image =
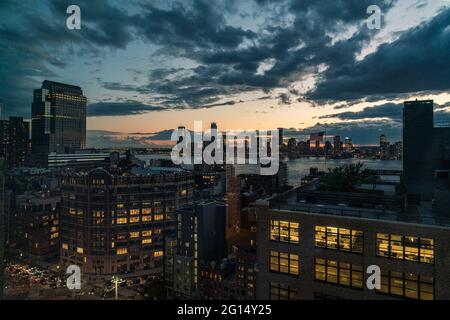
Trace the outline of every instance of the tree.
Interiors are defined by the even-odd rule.
[[[367,176],[366,170],[363,168],[363,164],[359,162],[360,163],[340,166],[332,169],[328,169],[328,173],[321,177],[320,177],[317,189],[320,191],[341,192],[350,192],[355,191],[356,186],[362,183],[363,179]]]

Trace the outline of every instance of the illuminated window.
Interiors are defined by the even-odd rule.
[[[298,276],[299,274],[299,259],[298,255],[274,251],[270,251],[270,269],[271,271],[283,273],[291,275]]]
[[[150,216],[143,216],[142,218],[142,222],[148,222],[152,221],[152,217]]]
[[[315,226],[315,246],[317,247],[335,250],[352,252],[355,253],[363,253],[363,232],[361,231],[342,228],[322,226]]]
[[[118,248],[117,251],[117,255],[122,255],[127,254],[127,248]]]
[[[84,253],[84,249],[80,247],[77,247],[76,251],[78,252],[76,253],[83,254]]]
[[[420,276],[415,274],[390,271],[386,272],[382,272],[381,281],[381,289],[376,291],[397,296],[400,296],[412,299],[429,300],[434,300],[434,278],[425,276]]]
[[[139,215],[139,209],[130,209],[130,215]]]
[[[152,209],[150,208],[144,208],[143,207],[142,212],[143,215],[150,214],[152,213]]]
[[[155,251],[154,253],[154,257],[162,257],[163,255],[163,251],[162,250],[160,251]]]
[[[434,241],[433,239],[408,236],[404,236],[391,234],[377,233],[377,255],[383,257],[418,262],[432,264],[434,264]]]
[[[59,234],[58,232],[51,234],[51,239],[53,239],[58,238]]]
[[[138,238],[140,236],[140,232],[130,232],[130,238],[134,239],[132,238]]]
[[[270,299],[273,300],[298,300],[299,298],[299,291],[297,288],[293,288],[287,285],[279,283],[271,282],[270,283]]]
[[[164,220],[164,215],[160,214],[155,214],[154,217],[154,221],[159,221]]]
[[[127,218],[117,218],[117,224],[126,224],[127,222]]]
[[[152,234],[152,230],[144,230],[146,231],[142,231],[142,236],[144,237],[151,236]]]
[[[143,239],[142,242],[142,244],[151,244],[152,243],[152,239],[150,238],[146,238],[148,239]]]
[[[69,247],[67,243],[62,243],[62,249],[67,250],[69,249]]]
[[[124,204],[117,204],[116,208],[117,207],[119,209],[123,209],[124,208]]]
[[[92,214],[93,217],[100,218],[104,218],[104,211],[93,211]]]
[[[130,223],[139,223],[140,222],[140,218],[138,217],[130,217]]]
[[[330,260],[316,258],[315,263],[315,280],[320,281],[331,283],[354,288],[363,288],[363,268],[362,266]]]
[[[270,240],[275,241],[291,243],[299,243],[299,223],[291,222],[287,221],[271,220],[270,223]]]

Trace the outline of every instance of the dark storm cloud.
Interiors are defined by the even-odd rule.
[[[126,101],[124,102],[101,102],[88,105],[87,111],[89,117],[117,116],[121,116],[141,114],[153,111],[162,111],[165,109],[159,106],[146,105],[139,102],[133,101]]]
[[[148,80],[144,85],[103,79],[99,81],[105,89],[135,93],[153,99],[140,106],[134,104],[134,109],[119,101],[114,109],[99,105],[92,112],[103,115],[110,111],[114,116],[122,113],[115,110],[123,106],[123,115],[170,109],[203,108],[239,102],[229,98],[244,92],[259,91],[269,94],[275,88],[286,88],[303,77],[319,71],[319,66],[327,66],[318,86],[305,97],[314,104],[325,100],[380,99],[418,91],[447,90],[450,78],[449,65],[448,34],[449,11],[444,12],[421,28],[407,31],[396,41],[381,46],[375,53],[357,62],[355,57],[376,33],[364,27],[367,6],[374,4],[379,5],[386,14],[396,1],[372,0],[254,0],[257,7],[255,14],[263,17],[265,22],[248,28],[232,24],[230,16],[248,19],[247,3],[235,0],[219,1],[175,1],[158,6],[153,2],[136,1],[124,3],[108,1],[77,0],[82,10],[82,30],[72,33],[65,28],[67,2],[56,0],[45,0],[38,4],[39,14],[32,10],[11,12],[10,0],[2,3],[4,10],[0,15],[17,15],[17,24],[0,24],[0,77],[5,80],[0,89],[0,94],[11,113],[29,116],[32,89],[39,86],[41,80],[55,76],[70,63],[70,57],[82,56],[87,60],[100,62],[112,50],[126,49],[133,40],[142,40],[157,47],[156,53],[165,59],[184,58],[195,67],[176,68],[163,66],[156,70],[141,70],[134,75]],[[283,103],[303,100],[300,92],[290,92],[281,96],[273,95]],[[341,35],[349,27],[358,27],[353,35],[336,41],[335,35]],[[257,71],[264,63],[269,65],[264,72]]]
[[[398,121],[402,119],[403,108],[403,104],[388,103],[386,104],[365,108],[361,111],[353,112],[345,112],[327,115],[319,117],[321,119],[327,119],[334,118],[342,120],[356,120],[372,118],[387,118]]]
[[[308,98],[331,101],[359,99],[369,96],[383,96],[428,91],[444,91],[450,89],[450,33],[448,27],[450,23],[450,9],[447,9],[426,24],[404,33],[399,39],[391,43],[381,45],[377,51],[367,56],[361,61],[349,61],[340,66],[336,65],[326,71],[317,87],[308,94]]]
[[[106,1],[96,1],[78,0],[77,4],[86,10],[82,10],[82,29],[77,32],[71,32],[65,27],[67,15],[66,13],[67,3],[63,1],[49,0],[45,1],[24,4],[1,1],[2,11],[0,11],[0,43],[0,77],[3,81],[0,87],[0,97],[5,105],[6,113],[10,115],[21,115],[29,119],[33,89],[40,87],[41,81],[36,80],[53,79],[60,75],[58,71],[67,67],[75,56],[83,56],[92,61],[102,57],[102,48],[124,48],[133,39],[127,25],[131,18],[120,10],[113,7]]]
[[[385,103],[387,104],[378,105],[370,107],[367,107],[360,111],[350,111],[332,114],[319,117],[319,119],[336,119],[345,121],[354,120],[362,120],[366,119],[373,120],[382,121],[381,118],[388,119],[394,122],[401,122],[403,115],[403,103]],[[437,104],[434,105],[434,118],[436,122],[450,122],[450,108],[448,102],[441,105]]]
[[[370,38],[372,34],[363,28],[349,39],[333,43],[332,33],[338,33],[348,26],[361,24],[367,16],[366,10],[369,5],[374,4],[373,0],[345,0],[329,2],[319,1],[309,1],[305,4],[294,1],[277,1],[276,5],[284,9],[284,13],[293,15],[293,24],[286,26],[277,25],[280,21],[279,8],[262,8],[268,15],[267,24],[261,27],[258,32],[246,30],[228,25],[217,1],[195,1],[191,6],[175,4],[168,9],[155,8],[151,3],[144,6],[140,18],[136,18],[133,24],[138,34],[148,41],[158,44],[161,48],[157,54],[182,57],[195,61],[201,65],[174,77],[178,71],[158,69],[159,77],[150,77],[148,85],[134,87],[136,93],[145,93],[167,97],[162,103],[169,108],[200,108],[217,103],[227,95],[258,90],[268,91],[272,89],[285,87],[300,77],[312,72],[317,72],[320,64],[340,64],[353,59],[355,55]],[[118,83],[111,85],[105,84],[105,88],[112,90],[133,91],[133,86]],[[274,64],[263,73],[258,73],[258,68],[268,60]],[[278,97],[281,103],[285,103],[291,99],[291,95],[286,94]],[[381,1],[374,1],[387,11],[392,5]],[[264,6],[270,6],[269,2],[259,3]]]

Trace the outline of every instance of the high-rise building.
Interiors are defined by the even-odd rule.
[[[174,280],[168,282],[173,283],[173,287],[169,288],[169,295],[182,298],[194,298],[198,293],[198,289],[200,281],[200,266],[206,264],[211,261],[225,257],[226,253],[225,230],[225,204],[214,201],[206,202],[208,201],[184,207],[176,211],[176,219],[177,223],[176,234],[176,249],[174,253],[173,273],[171,269],[167,274],[172,274]]]
[[[337,156],[341,155],[342,151],[342,145],[340,136],[334,136],[333,143],[334,155]]]
[[[348,137],[346,137],[344,141],[344,151],[350,153],[354,151],[353,142],[352,143],[352,138]]]
[[[112,274],[127,277],[162,275],[165,240],[167,234],[173,234],[175,227],[174,210],[190,203],[192,196],[193,177],[191,173],[176,168],[147,168],[134,175],[133,171],[117,173],[96,168],[88,173],[73,173],[63,176],[60,219],[61,263],[66,266],[72,264],[81,265],[82,272],[90,277],[110,278]]]
[[[46,80],[42,84],[42,88],[34,90],[34,94],[32,106],[32,149],[33,155],[44,155],[44,163],[46,160],[46,155],[52,152],[61,153],[68,153],[85,148],[86,142],[86,99],[81,88],[76,86],[59,83]]]
[[[403,161],[404,181],[406,192],[410,195],[416,196],[423,200],[431,200],[433,196],[433,182],[434,178],[433,159],[432,155],[433,149],[433,100],[427,100],[421,101],[418,100],[414,101],[407,101],[404,103],[403,118],[403,135],[404,157]]]
[[[279,141],[279,145],[282,145],[284,140],[284,128],[278,128]]]
[[[390,144],[385,134],[381,134],[380,137],[380,142],[379,146],[380,150],[380,158],[383,159],[389,159],[390,155]]]
[[[4,163],[2,159],[0,159],[0,300],[4,299],[3,298],[4,282],[4,262],[5,240],[5,203],[4,180]]]
[[[53,193],[48,190],[35,192],[29,191],[24,194],[16,195],[14,201],[14,206],[10,211],[10,241],[15,247],[35,256],[39,256],[47,258],[51,258],[59,255],[59,213],[60,195],[57,193]]]
[[[30,146],[29,133],[30,133],[29,126],[29,122],[23,121],[23,118],[19,117],[10,117],[9,120],[0,120],[0,157],[4,158],[8,167],[13,168],[23,166],[28,155]]]

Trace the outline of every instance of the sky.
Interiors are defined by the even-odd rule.
[[[202,120],[207,127],[211,121],[218,122],[219,129],[259,129],[286,128],[286,134],[294,136],[324,130],[328,133],[352,137],[357,144],[375,144],[383,132],[393,141],[401,139],[402,102],[409,99],[434,99],[436,103],[435,120],[441,122],[450,121],[450,0],[282,0],[127,0],[0,0],[0,98],[3,105],[2,116],[22,116],[28,120],[31,116],[32,90],[40,87],[42,81],[46,79],[81,86],[88,100],[88,134],[93,144],[109,138],[118,140],[111,132],[121,133],[121,139],[131,139],[139,146],[152,140],[167,139],[169,130],[182,125],[192,129],[194,121]],[[81,30],[70,30],[66,28],[67,6],[77,4],[81,10]],[[380,29],[370,30],[367,26],[367,7],[375,4],[381,8],[382,24]]]

